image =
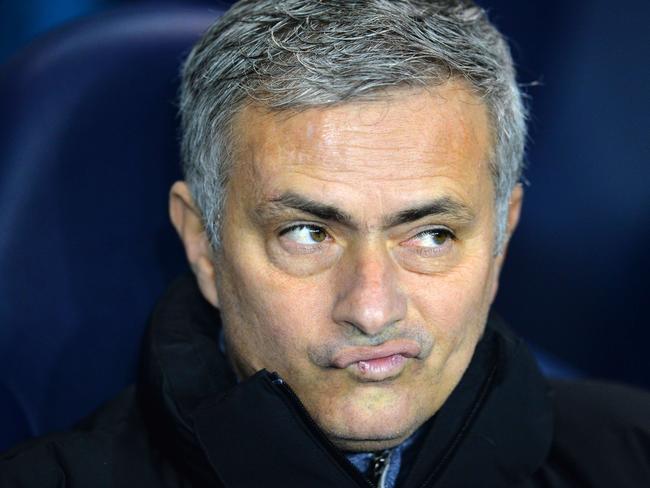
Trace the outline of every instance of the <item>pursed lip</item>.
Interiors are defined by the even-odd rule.
[[[412,340],[402,339],[396,339],[377,346],[366,346],[345,348],[335,354],[332,360],[332,366],[343,369],[361,361],[371,361],[396,355],[400,355],[407,358],[417,357],[420,353],[421,349],[418,343]]]

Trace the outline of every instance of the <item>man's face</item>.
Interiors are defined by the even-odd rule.
[[[488,163],[491,142],[485,105],[456,81],[433,89],[395,91],[381,101],[349,103],[332,108],[317,108],[294,114],[273,114],[248,106],[236,120],[237,154],[231,177],[223,224],[222,249],[216,258],[216,289],[230,357],[240,378],[264,368],[278,372],[297,394],[317,423],[338,447],[349,450],[381,449],[401,442],[438,410],[461,378],[481,335],[495,290],[500,259],[493,256],[494,231],[493,190]]]

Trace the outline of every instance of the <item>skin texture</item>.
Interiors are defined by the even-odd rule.
[[[199,216],[184,182],[177,182],[171,190],[170,212],[205,298],[221,310],[229,356],[239,377],[247,377],[262,368],[278,372],[295,391],[317,423],[335,444],[345,450],[378,450],[399,444],[435,413],[446,400],[467,367],[484,327],[496,290],[504,253],[494,257],[494,195],[488,163],[491,141],[486,107],[458,81],[452,81],[428,90],[395,90],[380,100],[350,103],[331,108],[314,108],[294,114],[276,114],[248,105],[234,121],[238,144],[223,220],[222,248],[214,254],[208,243]],[[512,193],[508,226],[511,233],[518,221],[522,192],[518,185]],[[388,356],[386,360],[358,362],[358,358]]]

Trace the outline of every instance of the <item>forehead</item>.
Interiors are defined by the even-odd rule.
[[[231,183],[237,185],[237,179],[243,179],[257,188],[258,198],[271,198],[284,191],[304,190],[323,198],[344,188],[369,195],[390,191],[416,198],[418,193],[429,193],[438,189],[467,195],[491,183],[488,165],[491,143],[488,114],[485,105],[460,82],[450,82],[430,89],[392,91],[378,100],[349,103],[327,108],[313,108],[296,113],[273,113],[250,105],[237,116],[234,127],[237,138],[237,155]]]

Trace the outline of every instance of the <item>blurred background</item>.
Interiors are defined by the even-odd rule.
[[[531,114],[526,193],[522,220],[511,245],[495,309],[522,335],[540,351],[587,376],[650,388],[650,335],[648,274],[650,270],[650,36],[647,21],[650,16],[650,3],[646,0],[571,0],[529,0],[525,1],[481,0],[495,22],[511,42],[521,81],[530,96]],[[0,65],[6,66],[39,36],[84,17],[127,6],[146,5],[152,8],[173,3],[138,0],[0,0]],[[0,335],[4,346],[2,370],[14,369],[26,359],[12,356],[9,342],[25,332]],[[5,282],[3,289],[5,318],[15,310],[11,296],[18,296],[17,285]],[[178,0],[175,4],[218,10],[227,7],[231,2]],[[79,395],[83,393],[96,374],[91,368],[80,372]],[[161,282],[167,282],[183,265],[173,264],[162,275]],[[0,191],[12,188],[2,178],[4,161],[0,160]],[[182,259],[182,252],[176,244],[165,244],[170,252]],[[65,423],[44,422],[45,427],[65,427]],[[151,301],[163,288],[151,290]],[[152,303],[142,303],[140,309],[149,310]],[[174,239],[167,227],[165,240]],[[14,227],[0,230],[10,236]],[[33,434],[45,428],[31,426]],[[3,385],[0,377],[0,403]],[[163,193],[159,205],[165,205]]]

